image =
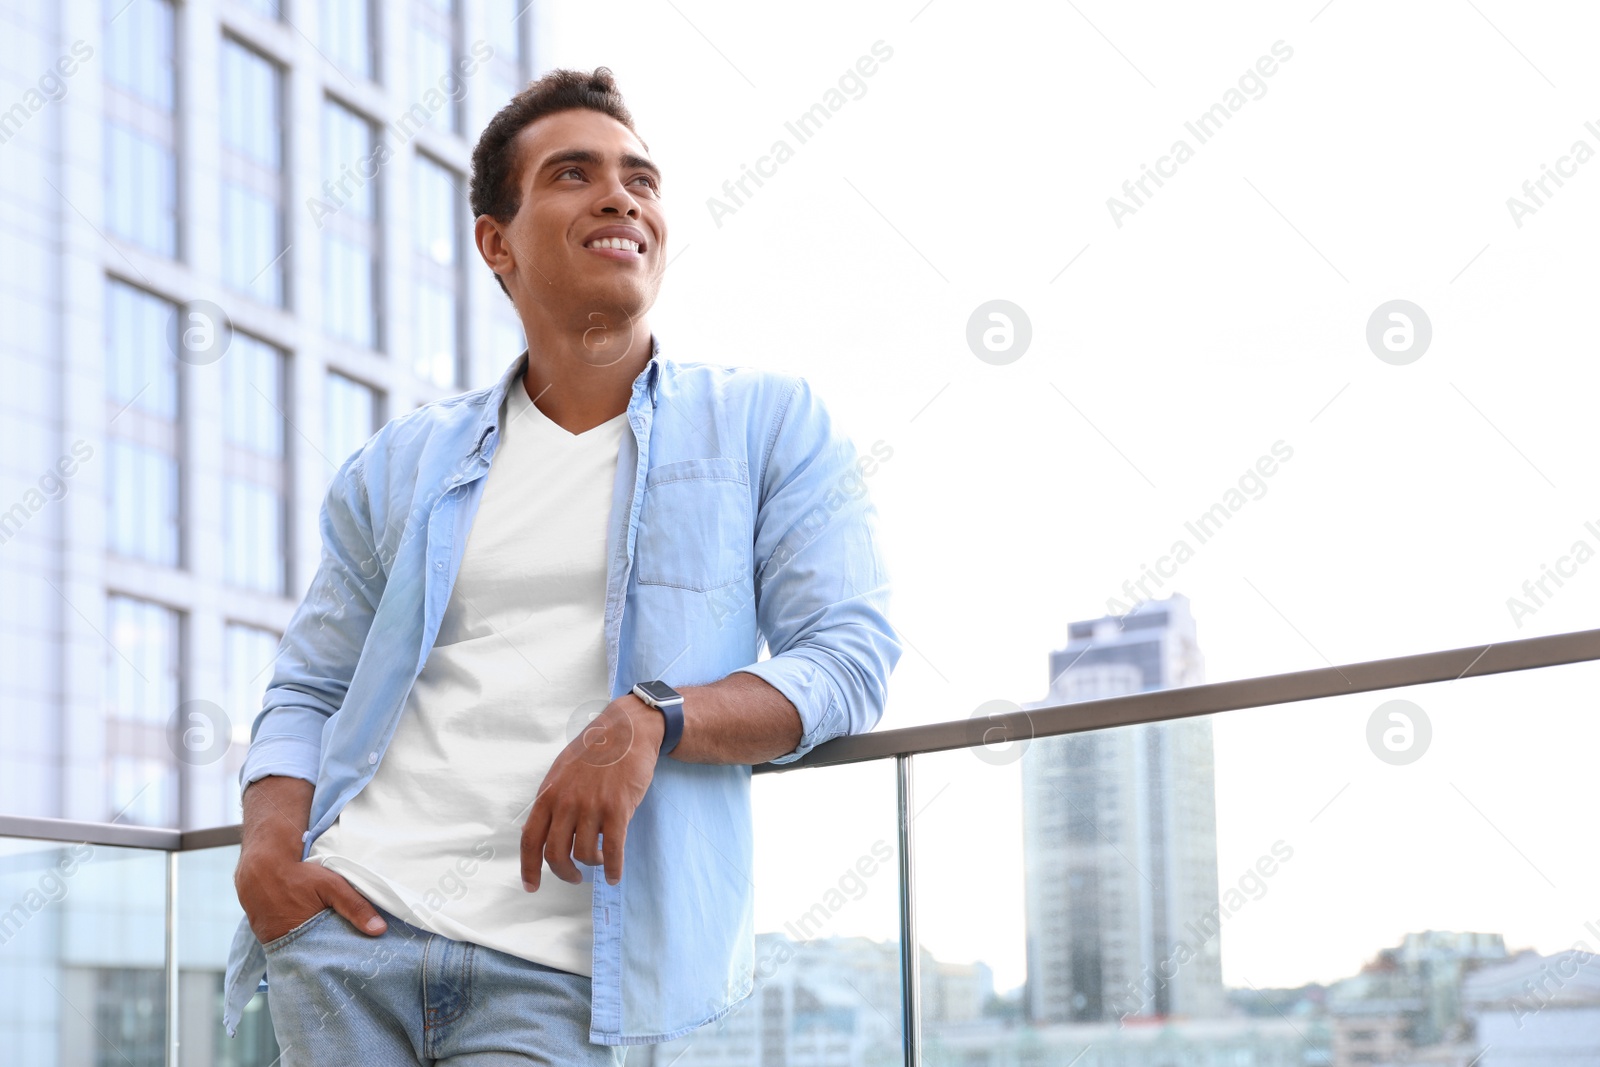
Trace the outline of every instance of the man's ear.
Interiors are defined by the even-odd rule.
[[[514,260],[509,241],[499,223],[491,215],[481,215],[476,218],[474,225],[474,240],[481,257],[488,266],[498,274],[502,274],[512,266]]]

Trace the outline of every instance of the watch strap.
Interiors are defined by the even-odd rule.
[[[680,695],[676,700],[659,701],[654,698],[640,685],[636,685],[632,691],[643,703],[660,711],[665,720],[665,728],[659,751],[659,755],[668,755],[673,751],[681,738],[683,727],[683,699]]]

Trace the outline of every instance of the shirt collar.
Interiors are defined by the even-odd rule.
[[[524,349],[487,394],[484,411],[475,429],[473,455],[492,455],[493,449],[492,439],[498,438],[500,412],[510,388],[520,388],[528,364],[528,350]],[[665,361],[661,355],[659,338],[651,334],[652,353],[650,359],[633,382],[629,410],[635,405],[642,390],[648,389],[652,407],[658,399],[662,367]]]

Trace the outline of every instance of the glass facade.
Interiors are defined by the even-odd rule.
[[[170,722],[180,707],[180,615],[165,606],[114,593],[107,600],[105,663],[106,693],[102,723],[106,791],[102,807],[105,821],[121,821],[150,826],[176,826],[178,819],[179,783]]]
[[[379,425],[381,404],[377,391],[342,374],[330,373],[325,380],[325,408],[326,416],[324,456],[329,465],[329,476],[375,433]]]
[[[378,215],[380,170],[384,161],[371,123],[353,110],[330,98],[322,103],[323,197],[316,212],[316,225],[322,233],[325,287],[322,293],[324,328],[335,339],[366,348],[380,348],[378,303],[379,253]]]
[[[239,0],[243,5],[263,17],[274,20],[280,20],[282,16],[282,0]]]
[[[463,93],[461,73],[456,64],[461,54],[459,35],[459,17],[455,0],[412,0],[409,10],[411,114],[420,117],[424,124],[436,124],[445,131],[462,133],[463,110],[460,103]]]
[[[239,822],[238,776],[285,626],[319,558],[317,518],[328,478],[393,412],[408,411],[461,386],[467,353],[520,344],[518,324],[468,304],[461,213],[475,127],[503,102],[492,74],[455,78],[467,24],[502,49],[487,0],[445,5],[346,0],[292,4],[268,0],[94,0],[88,33],[78,17],[43,17],[38,3],[0,0],[19,92],[34,84],[45,106],[12,110],[4,123],[8,270],[0,270],[6,459],[0,469],[0,721],[0,957],[0,1061],[40,1066],[266,1067],[283,1061],[262,996],[251,1003],[236,1039],[221,1031],[222,967],[239,913],[231,882],[237,848],[164,854],[164,848],[21,840],[44,818],[98,823],[146,842]],[[203,313],[217,328],[215,349],[181,349],[180,330]],[[61,56],[73,57],[82,73],[62,73],[63,94],[38,79]],[[425,221],[384,211],[427,200]],[[420,311],[412,298],[423,267],[429,295]],[[403,359],[386,359],[390,340],[403,338]],[[167,953],[169,892],[176,949]]]
[[[109,464],[107,526],[107,548],[111,553],[171,567],[180,565],[179,508],[180,479],[179,448],[179,386],[174,346],[178,307],[113,278],[106,285],[105,374]]]
[[[494,51],[489,67],[495,95],[500,100],[507,101],[527,85],[528,79],[526,41],[535,10],[524,0],[492,0],[486,6],[487,42]]]
[[[419,378],[445,389],[457,385],[460,361],[461,226],[462,202],[460,176],[426,157],[419,156],[414,164],[413,217],[414,237],[412,261],[416,279],[415,300],[414,371]]]
[[[178,256],[177,167],[178,142],[175,13],[171,0],[105,0],[104,123],[106,226],[113,235],[168,258]]]
[[[222,221],[222,274],[227,285],[268,305],[283,305],[285,295],[286,251],[283,226],[282,75],[278,66],[236,41],[227,38],[221,49]]]
[[[317,5],[320,17],[321,51],[345,72],[375,82],[379,77],[376,60],[377,50],[375,46],[377,39],[374,0],[322,0]]]
[[[280,349],[242,334],[236,334],[229,354],[222,362],[224,413],[224,576],[232,584],[275,595],[285,593],[287,517],[289,481],[286,447],[286,359]]]

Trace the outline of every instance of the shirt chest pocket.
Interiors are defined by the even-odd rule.
[[[639,584],[677,587],[702,592],[751,578],[753,566],[753,523],[747,462],[734,458],[714,457],[668,462],[652,468],[647,475],[635,546],[635,575]]]

